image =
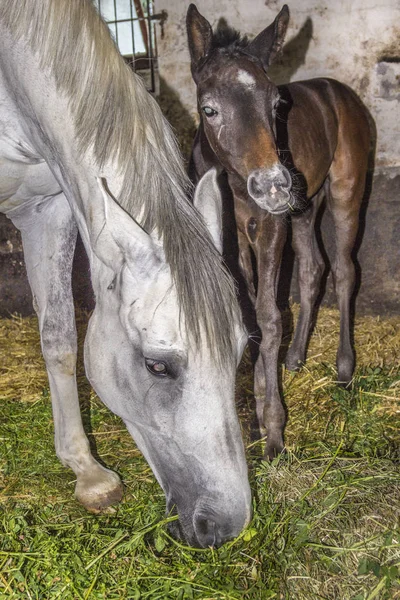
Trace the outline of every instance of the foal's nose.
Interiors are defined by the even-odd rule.
[[[268,169],[259,169],[252,171],[248,177],[247,184],[248,193],[253,200],[262,208],[273,214],[281,214],[289,209],[290,192],[292,185],[292,180],[289,172],[287,168],[281,164],[277,164]]]

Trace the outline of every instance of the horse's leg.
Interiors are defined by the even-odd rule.
[[[237,232],[238,236],[239,258],[239,267],[242,274],[246,283],[246,286],[249,298],[254,307],[256,299],[256,295],[254,281],[253,265],[251,255],[251,250],[247,236],[238,229]]]
[[[278,357],[282,334],[282,326],[281,315],[276,303],[276,295],[283,249],[286,240],[287,228],[285,220],[268,215],[262,222],[259,235],[253,246],[256,254],[258,277],[258,287],[256,303],[256,316],[262,335],[258,358],[255,367],[255,374],[254,389],[256,401],[257,413],[261,435],[267,435],[265,457],[272,459],[284,449],[283,432],[286,419],[285,410],[280,395],[278,379]]]
[[[332,213],[335,225],[336,253],[332,268],[334,282],[340,315],[340,338],[336,361],[337,362],[338,380],[342,385],[348,385],[352,378],[355,361],[351,338],[350,305],[355,283],[355,266],[351,256],[354,246],[359,224],[359,211],[363,196],[365,184],[365,172],[360,173],[360,169],[354,164],[354,172],[344,177],[344,170],[333,167],[331,171],[328,199],[328,206]]]
[[[65,196],[61,194],[46,205],[42,204],[39,211],[32,211],[18,218],[16,225],[21,229],[27,271],[33,295],[35,309],[38,315],[42,349],[47,369],[49,379],[54,419],[56,452],[62,463],[73,470],[77,478],[75,493],[77,498],[86,508],[94,510],[103,508],[121,499],[122,495],[122,486],[118,475],[100,465],[91,455],[89,443],[83,429],[77,392],[76,375],[77,338],[71,284],[71,271],[77,233],[76,225]]]
[[[315,304],[320,288],[320,283],[325,264],[319,250],[315,232],[315,220],[325,192],[321,190],[315,197],[309,210],[303,214],[292,219],[292,246],[298,261],[298,277],[300,296],[300,312],[292,343],[287,353],[286,360],[286,367],[290,370],[297,370],[305,361],[307,344],[309,336]]]

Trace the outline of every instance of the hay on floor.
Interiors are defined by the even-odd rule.
[[[40,347],[40,342],[36,317],[23,318],[15,316],[9,319],[0,319],[0,398],[32,402],[48,391],[48,382]],[[297,402],[306,403],[308,398],[318,393],[319,403],[330,402],[329,392],[324,398],[323,392],[324,388],[329,389],[335,379],[335,359],[339,335],[339,312],[335,309],[322,308],[319,313],[315,329],[311,338],[306,366],[298,373],[283,372],[283,381],[285,397],[289,398],[289,405]],[[369,316],[355,318],[355,343],[357,355],[357,372],[384,368],[400,375],[400,318],[384,318]],[[379,410],[395,414],[400,413],[400,380],[379,397]],[[252,388],[252,377],[251,368],[246,366],[245,371],[239,379],[238,393],[249,393]],[[87,319],[85,315],[79,315],[78,328],[82,340]],[[298,305],[293,305],[293,315],[296,320],[298,313]],[[83,384],[83,373],[78,383]],[[326,366],[330,367],[328,376]]]

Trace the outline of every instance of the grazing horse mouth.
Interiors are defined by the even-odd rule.
[[[168,516],[179,516],[179,519],[173,521],[168,524],[168,528],[172,536],[180,540],[184,540],[189,544],[194,547],[204,548],[211,547],[215,548],[219,547],[227,541],[236,537],[247,523],[237,523],[235,527],[234,518],[228,518],[224,515],[224,522],[220,524],[221,519],[211,510],[207,510],[197,507],[192,516],[179,513],[175,504],[168,510],[168,506],[171,506],[169,501],[167,509]]]

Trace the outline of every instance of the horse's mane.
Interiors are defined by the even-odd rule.
[[[117,165],[124,184],[117,201],[148,231],[156,230],[162,239],[167,261],[171,268],[188,331],[198,343],[202,325],[206,333],[208,345],[215,350],[217,357],[224,359],[232,353],[231,322],[236,299],[232,281],[211,241],[204,224],[187,199],[189,185],[175,138],[155,101],[147,92],[140,78],[133,73],[119,54],[106,26],[96,11],[91,0],[2,0],[0,4],[0,18],[16,38],[23,37],[39,58],[41,67],[51,70],[59,90],[68,97],[76,126],[77,142],[82,153],[92,151],[100,168],[111,161]]]

